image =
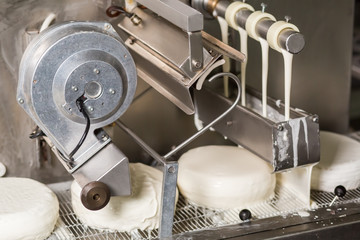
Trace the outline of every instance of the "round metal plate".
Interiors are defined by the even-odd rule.
[[[90,117],[93,128],[99,128],[111,123],[120,117],[130,105],[136,89],[136,71],[133,59],[120,38],[109,23],[93,22],[69,22],[47,28],[28,47],[21,61],[18,97],[25,100],[23,108],[48,129],[62,129],[61,125],[67,126],[73,122],[85,124],[85,119],[76,106],[76,99],[83,95],[88,99],[84,103],[87,112]],[[91,84],[97,88],[91,90]]]
[[[88,209],[91,210],[97,210],[101,209],[107,205],[110,199],[111,195],[110,191],[107,185],[101,182],[95,181],[94,181],[85,185],[81,192],[81,201],[84,206]]]

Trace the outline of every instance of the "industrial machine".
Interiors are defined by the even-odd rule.
[[[268,44],[278,55],[302,54],[307,36],[293,24],[283,21],[277,21],[273,15],[266,13],[274,3],[269,3],[269,8],[255,11],[257,3],[234,2],[226,0],[194,0],[190,1],[168,0],[146,0],[130,1],[126,0],[109,4],[105,1],[72,3],[68,2],[50,4],[44,9],[38,0],[33,10],[37,17],[24,25],[3,30],[1,42],[5,64],[17,78],[16,100],[32,121],[23,128],[20,135],[24,136],[30,127],[33,131],[30,136],[37,147],[34,162],[40,162],[47,172],[45,179],[68,179],[68,175],[63,171],[61,176],[51,175],[51,170],[60,169],[54,161],[55,157],[82,187],[81,200],[87,209],[96,210],[105,207],[111,196],[128,196],[131,192],[129,161],[140,161],[162,167],[163,177],[160,229],[150,232],[122,233],[102,233],[108,237],[120,238],[171,238],[180,239],[233,237],[258,233],[290,226],[312,224],[316,215],[321,213],[328,220],[327,212],[321,208],[329,205],[319,202],[325,197],[331,197],[331,193],[319,193],[311,196],[310,187],[311,169],[320,159],[319,126],[322,114],[317,111],[311,114],[303,110],[314,111],[305,105],[297,106],[299,99],[305,99],[302,89],[293,89],[294,108],[286,96],[290,93],[290,86],[283,83],[283,77],[276,83],[284,89],[285,95],[278,97],[278,91],[269,87],[269,97],[264,97],[264,86],[260,87],[251,82],[254,65],[259,66],[262,58],[252,59],[252,47],[257,41],[249,42],[249,54],[244,54],[238,50],[237,30],[241,28],[252,38]],[[271,164],[275,174],[281,175],[282,183],[278,186],[276,200],[252,210],[261,226],[252,226],[239,220],[237,211],[220,212],[190,205],[181,197],[176,211],[175,200],[178,165],[176,160],[180,154],[193,145],[201,145],[201,141],[209,144],[216,143],[241,145]],[[168,119],[164,121],[189,130],[176,135],[164,135],[162,140],[172,145],[155,146],[162,141],[152,142],[161,133],[149,130],[159,118]],[[62,218],[53,237],[93,237],[80,235],[87,229],[77,231]],[[217,23],[215,19],[226,21],[233,42],[221,41],[210,34],[218,35]],[[318,202],[319,210],[302,218],[294,217],[294,213],[311,208],[311,199]],[[16,36],[14,56],[7,55],[5,35]],[[32,175],[18,172],[5,161],[11,175]],[[244,65],[249,62],[247,78],[249,84],[245,86]],[[96,6],[90,16],[79,9],[86,8]],[[279,63],[276,59],[276,64],[270,67],[269,79],[275,68],[279,72]],[[63,4],[70,7],[63,12],[76,13],[68,16],[61,15]],[[282,221],[270,217],[293,214]],[[157,118],[153,121],[143,117],[150,112]],[[345,123],[339,120],[334,129],[341,129]],[[52,188],[61,195],[63,191],[55,184]],[[356,212],[356,206],[351,205],[348,212]],[[299,73],[294,71],[294,86]],[[226,64],[233,66],[223,73]],[[285,75],[292,75],[291,71],[285,70]],[[295,55],[294,69],[298,66]],[[330,127],[332,120],[325,120]],[[216,231],[205,231],[216,227]],[[164,105],[166,111],[159,111]],[[11,8],[8,12],[19,11]],[[15,111],[22,116],[22,111]]]

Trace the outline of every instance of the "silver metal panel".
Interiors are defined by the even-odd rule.
[[[90,159],[77,170],[72,174],[81,187],[83,187],[88,183],[94,181],[100,181],[106,184],[109,188],[112,196],[126,196],[131,194],[131,188],[129,171],[128,160],[126,156],[112,143],[110,143],[94,156]]]
[[[318,162],[320,160],[319,129],[317,116],[313,116],[303,112],[291,111],[291,119],[288,121],[283,121],[284,117],[280,113],[284,108],[281,104],[278,108],[272,99],[268,99],[269,118],[264,118],[255,111],[261,111],[256,102],[260,100],[253,100],[254,96],[248,95],[248,107],[253,107],[252,110],[239,105],[228,115],[220,122],[214,126],[214,129],[236,143],[248,149],[263,159],[271,163],[275,172],[286,170],[296,167]],[[206,123],[210,122],[219,112],[229,107],[231,101],[212,91],[204,88],[203,90],[195,93],[195,98],[196,110],[200,120]]]
[[[184,76],[156,57],[149,52],[150,49],[147,49],[138,42],[134,42],[130,39],[126,41],[126,44],[129,48],[134,59],[137,64],[137,75],[141,78],[175,104],[186,113],[190,114],[194,113],[194,107],[191,95],[189,89],[191,85],[188,84],[189,79],[184,78]]]
[[[126,17],[121,17],[113,22],[114,28],[118,27],[134,38],[140,41],[147,46],[156,54],[161,58],[166,59],[170,64],[174,65],[176,69],[184,74],[188,79],[196,78],[201,70],[208,65],[211,60],[211,55],[207,52],[202,50],[201,36],[196,33],[187,33],[176,27],[165,20],[147,11],[136,8],[133,12],[141,18],[143,22],[139,25],[134,25],[130,19]],[[201,64],[201,67],[192,70],[191,65],[192,67],[191,57],[193,54]],[[197,41],[190,41],[188,34],[196,36],[198,36]],[[165,38],[162,33],[167,33]],[[198,55],[202,53],[202,57]]]

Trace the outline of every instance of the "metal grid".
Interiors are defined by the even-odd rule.
[[[131,240],[140,239],[152,239],[157,238],[157,230],[149,231],[145,231],[137,230],[130,233],[120,232],[99,231],[83,225],[78,219],[72,209],[70,195],[70,182],[66,182],[50,185],[50,188],[57,194],[60,204],[60,216],[56,225],[55,230],[49,239],[57,239],[61,240],[76,239],[87,239],[91,240],[100,239],[127,239]],[[186,201],[184,197],[180,196],[175,213],[174,221],[173,234],[176,234],[201,230],[222,226],[240,223],[239,215],[240,209],[234,209],[222,211],[197,206]],[[275,196],[270,200],[249,208],[252,214],[253,220],[267,218],[281,215],[286,216],[286,215],[307,209],[306,204],[302,202],[288,189],[278,185],[275,190]],[[333,194],[316,191],[312,191],[312,199],[316,202],[318,207],[327,207],[333,198]],[[349,191],[345,197],[334,203],[360,202],[360,189]]]

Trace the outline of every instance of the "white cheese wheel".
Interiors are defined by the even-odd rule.
[[[130,164],[130,170],[132,189],[132,196],[115,196],[111,197],[109,202],[104,208],[97,211],[92,211],[85,208],[82,204],[80,198],[81,187],[74,181],[71,187],[72,205],[75,213],[81,221],[84,224],[93,228],[100,229],[116,230],[122,232],[131,232],[132,230],[139,229],[143,230],[148,229],[155,229],[159,227],[162,184],[162,180],[163,176],[162,172],[156,169],[140,163]]]
[[[0,240],[40,240],[47,238],[53,230],[59,214],[59,204],[56,195],[45,185],[34,180],[25,178],[15,178],[10,177],[6,178],[0,178],[0,190],[1,194],[0,203]]]
[[[183,154],[179,160],[179,167],[178,184],[179,190],[189,201],[202,206],[219,209],[244,208],[262,202],[273,197],[276,180],[270,165],[258,157],[247,150],[242,148],[230,146],[206,146],[193,149]]]
[[[357,141],[346,136],[334,133],[324,131],[320,131],[320,162],[313,168],[312,175],[311,188],[317,190],[331,192],[333,192],[337,185],[343,185],[348,190],[354,189],[360,187],[360,143]]]

